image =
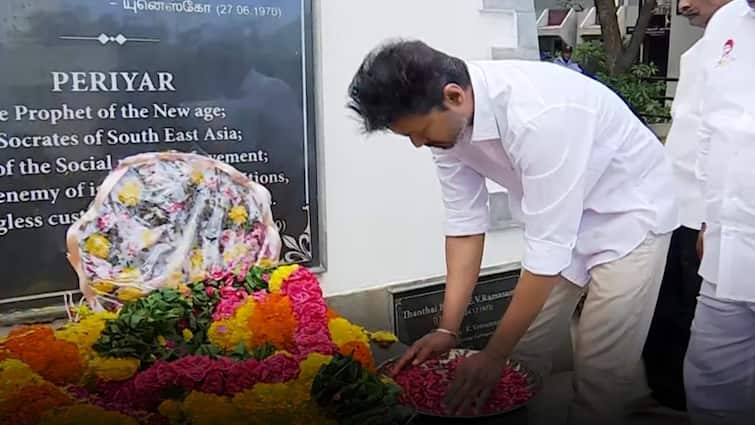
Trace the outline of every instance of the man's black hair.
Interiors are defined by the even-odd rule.
[[[365,132],[371,132],[385,130],[398,119],[411,115],[428,113],[437,108],[444,109],[444,99],[443,90],[446,85],[454,83],[466,89],[470,84],[470,78],[466,65],[462,60],[445,54],[432,48],[420,41],[397,41],[381,46],[368,54],[350,84],[348,108],[356,112],[362,119]]]

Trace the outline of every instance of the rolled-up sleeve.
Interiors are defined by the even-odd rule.
[[[512,148],[512,157],[521,169],[523,189],[522,208],[525,225],[525,247],[523,267],[533,273],[543,275],[557,275],[570,265],[582,218],[585,192],[585,177],[592,148],[597,120],[595,112],[576,105],[562,105],[550,107],[529,121],[525,129]]]
[[[441,151],[434,151],[433,156],[436,166],[446,213],[445,235],[450,236],[467,236],[487,233],[489,225],[488,194],[484,177],[471,168],[464,164],[449,152]]]

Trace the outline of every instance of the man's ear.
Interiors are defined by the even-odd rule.
[[[448,107],[458,107],[464,104],[466,94],[463,88],[457,84],[453,83],[446,85],[443,90],[444,100],[444,104]]]

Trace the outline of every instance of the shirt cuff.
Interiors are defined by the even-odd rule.
[[[523,268],[531,273],[540,275],[549,276],[558,275],[570,265],[572,261],[572,248],[546,241],[532,239],[525,237],[525,251],[522,264]]]
[[[489,229],[489,221],[486,215],[485,217],[464,219],[447,220],[445,228],[445,235],[453,237],[462,236],[467,236],[485,234]]]

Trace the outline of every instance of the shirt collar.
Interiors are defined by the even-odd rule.
[[[474,116],[471,140],[472,142],[485,140],[500,139],[500,134],[493,104],[485,76],[481,69],[474,64],[467,63],[467,67],[470,75],[474,98]]]

